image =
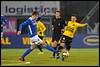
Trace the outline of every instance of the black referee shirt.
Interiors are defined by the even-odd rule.
[[[61,29],[63,29],[65,25],[66,25],[64,20],[61,18],[56,19],[54,16],[52,23],[52,24],[54,28],[54,32],[53,30],[54,34],[61,34]]]

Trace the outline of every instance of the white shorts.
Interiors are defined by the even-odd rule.
[[[35,35],[35,36],[30,38],[30,42],[31,46],[33,44],[39,44],[40,42],[44,42],[37,36],[39,35]]]

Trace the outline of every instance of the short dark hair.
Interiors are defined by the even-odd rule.
[[[57,10],[56,12],[55,10],[55,13],[58,12],[60,13],[61,12]]]
[[[77,17],[77,14],[72,14],[71,16]]]
[[[35,11],[31,13],[33,14],[31,15],[39,15],[39,12]]]

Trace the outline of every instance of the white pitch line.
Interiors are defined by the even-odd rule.
[[[6,65],[21,65],[21,64],[30,64],[30,62],[26,62],[26,63],[21,63],[21,61],[15,61],[15,60],[1,60],[1,61],[18,62],[18,63],[14,63],[14,64],[2,64],[2,66],[6,66]],[[20,63],[19,63],[20,62]]]
[[[0,61],[4,61],[15,62],[21,62],[21,61],[9,60],[2,60]]]
[[[2,66],[11,65],[21,65],[23,63],[18,63],[14,64],[2,64]]]

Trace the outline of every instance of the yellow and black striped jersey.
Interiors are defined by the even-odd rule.
[[[68,36],[72,38],[73,38],[76,31],[78,27],[83,27],[87,25],[88,24],[81,24],[77,22],[68,21],[67,26],[63,34],[63,35]]]
[[[44,36],[44,33],[46,29],[45,24],[44,26],[43,22],[39,21],[37,23],[37,35],[42,36]]]

